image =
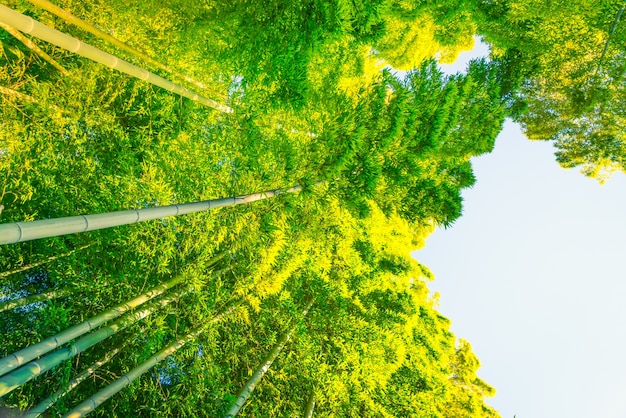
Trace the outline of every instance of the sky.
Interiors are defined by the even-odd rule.
[[[626,268],[626,176],[618,172],[603,186],[574,170],[563,170],[555,161],[551,143],[527,140],[516,124],[508,121],[497,139],[494,152],[472,159],[477,182],[474,188],[464,191],[464,215],[449,229],[439,229],[428,238],[424,249],[413,253],[414,257],[430,268],[436,278],[429,286],[432,292],[440,292],[440,312],[452,320],[452,332],[470,342],[482,365],[477,375],[496,388],[496,396],[487,401],[506,418],[579,417],[626,417]],[[456,67],[443,67],[448,73],[464,69],[468,58],[488,53],[483,44],[471,53],[461,57]]]

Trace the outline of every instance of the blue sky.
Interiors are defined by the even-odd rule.
[[[413,255],[432,270],[437,280],[430,284],[431,291],[440,293],[440,312],[452,320],[452,331],[459,337],[469,340],[482,364],[479,375],[497,389],[497,395],[489,401],[506,418],[577,417],[626,417],[626,363],[623,353],[626,348],[626,211],[626,176],[618,172],[603,186],[573,170],[564,170],[555,162],[551,143],[527,141],[516,124],[507,121],[492,153],[473,159],[477,185],[464,192],[464,214],[451,229],[436,231],[427,241],[426,247]],[[465,68],[468,57],[486,54],[486,46],[480,45],[471,53],[461,57],[458,66],[443,68],[449,72]]]

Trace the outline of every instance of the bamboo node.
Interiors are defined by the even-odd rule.
[[[33,19],[29,17],[28,16],[27,21],[29,24],[28,29],[25,30],[26,33],[31,33],[33,30],[35,26],[35,23]]]
[[[72,49],[70,49],[71,52],[76,53],[81,47],[81,41],[77,40],[78,39],[73,39],[73,40],[75,43],[76,47]]]
[[[85,215],[81,215],[85,222],[85,227],[83,231],[84,232],[89,230],[89,223],[87,217]]]

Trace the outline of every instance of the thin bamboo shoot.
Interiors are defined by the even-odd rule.
[[[312,389],[308,400],[306,406],[305,411],[303,415],[304,418],[312,418],[316,402],[315,399],[315,393]]]
[[[0,278],[2,277],[32,269],[33,268],[47,263],[56,259],[68,256],[72,254],[77,251],[90,247],[93,244],[87,244],[60,255],[51,256],[41,261],[29,264],[12,270],[0,273]],[[2,88],[0,86],[0,92],[2,92]]]
[[[17,299],[0,302],[0,312],[10,310],[19,307],[28,305],[33,303],[46,301],[64,297],[73,293],[73,289],[65,288],[63,289],[56,289],[45,293],[33,295]]]

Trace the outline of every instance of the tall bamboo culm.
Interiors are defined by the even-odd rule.
[[[305,410],[303,416],[305,418],[312,418],[313,416],[314,409],[316,404],[315,395],[315,391],[311,390],[307,403],[305,406]]]
[[[182,74],[155,60],[146,54],[103,31],[82,20],[65,10],[46,0],[27,0],[32,4],[41,8],[90,33],[103,40],[108,42],[117,47],[129,53],[139,59],[151,64],[160,69],[172,74],[177,77],[185,80],[185,81],[195,85],[200,88],[205,89],[206,85],[197,81],[192,78]]]
[[[161,294],[185,280],[183,276],[179,276],[158,286],[131,300],[116,306],[104,312],[51,337],[40,342],[18,351],[0,360],[0,376],[48,352],[57,348],[63,344],[94,329],[104,323],[119,316]]]
[[[292,334],[295,329],[295,325],[282,335],[269,353],[264,359],[256,371],[246,383],[238,394],[236,400],[226,414],[224,418],[231,418],[236,417],[243,406],[258,383],[269,369],[275,360],[282,351],[284,347],[291,337]],[[306,316],[314,301],[314,298],[310,299],[302,313],[302,317]]]
[[[233,197],[182,204],[113,212],[98,214],[76,216],[27,222],[17,222],[0,225],[0,245],[20,242],[75,233],[79,233],[129,224],[171,216],[175,216],[241,204],[247,204],[252,202],[271,198],[283,193],[293,193],[301,190],[300,185],[281,191],[280,189]]]
[[[208,326],[214,324],[233,312],[241,303],[240,302],[235,304],[213,318],[207,323],[196,329],[165,347],[147,360],[111,384],[107,386],[78,405],[64,416],[66,418],[76,418],[84,416],[96,409],[97,407],[134,381],[157,364],[197,337],[208,328]]]
[[[158,86],[172,92],[220,111],[228,113],[233,112],[230,107],[200,95],[184,87],[174,83],[144,69],[139,67],[63,33],[47,26],[31,18],[0,4],[0,22],[8,25],[59,47],[87,58],[111,68]]]
[[[64,361],[73,357],[127,327],[141,320],[180,297],[186,291],[191,290],[189,288],[176,291],[172,294],[154,302],[147,304],[143,309],[126,314],[112,324],[99,329],[94,332],[80,338],[65,348],[46,355],[19,368],[4,376],[0,377],[0,396],[7,394],[24,384],[47,371],[52,369]]]

